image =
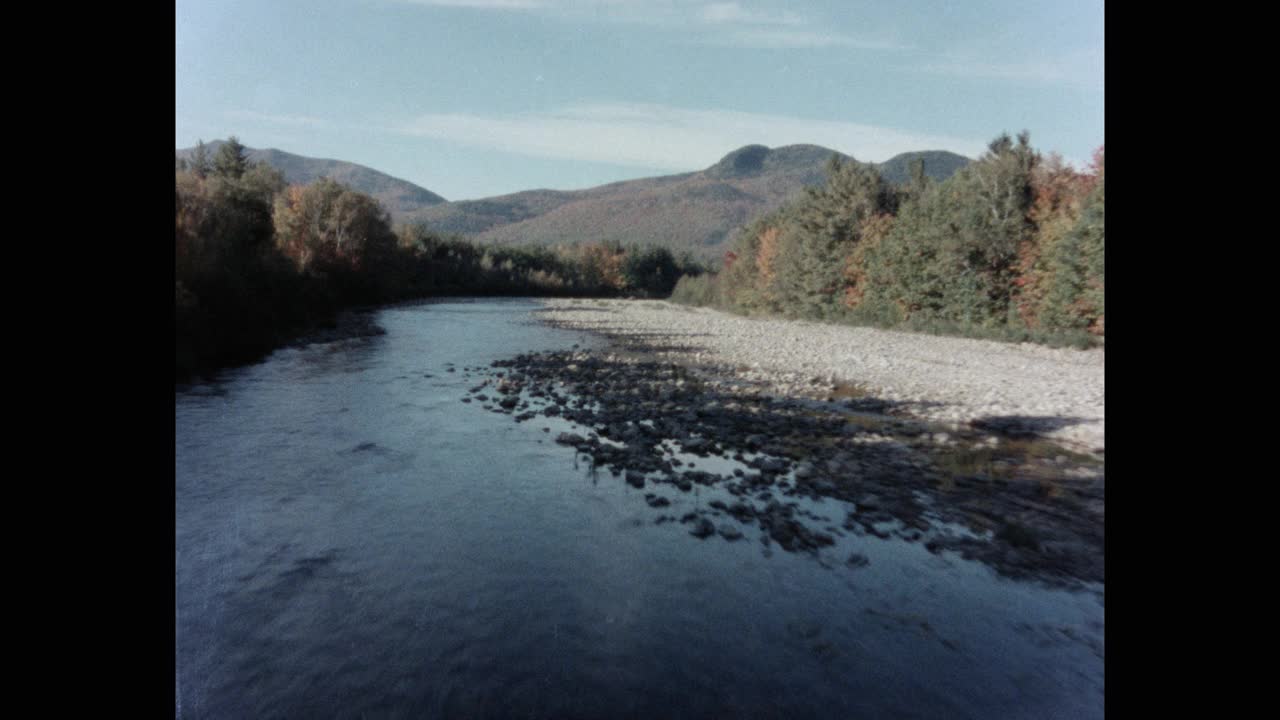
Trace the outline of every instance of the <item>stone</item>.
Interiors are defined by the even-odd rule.
[[[729,523],[724,523],[719,526],[719,532],[722,537],[731,542],[741,539],[743,537],[743,533],[735,526]]]
[[[695,524],[694,528],[689,533],[703,540],[711,535],[715,534],[716,530],[714,526],[710,520],[706,518],[700,518]]]

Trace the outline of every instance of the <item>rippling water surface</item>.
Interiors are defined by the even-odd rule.
[[[552,438],[561,429],[540,418],[524,423],[460,402],[470,384],[463,370],[523,352],[600,344],[588,336],[533,323],[534,301],[486,301],[401,305],[374,314],[386,335],[281,350],[263,362],[178,391],[176,399],[176,714],[181,717],[715,717],[1086,718],[1103,716],[1104,614],[1100,593],[1056,590],[1004,580],[982,565],[893,539],[849,536],[822,558],[766,550],[750,526],[743,541],[697,540],[680,523],[653,524],[659,513],[680,515],[709,500],[706,491],[674,495],[670,508],[650,509],[640,491],[603,472],[595,476]],[[856,550],[871,561],[861,568],[838,562]],[[830,502],[837,525],[845,511]]]

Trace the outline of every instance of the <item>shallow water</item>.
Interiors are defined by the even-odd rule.
[[[1103,716],[1104,610],[1096,592],[1070,592],[1005,580],[983,565],[896,539],[844,535],[818,558],[763,547],[759,527],[741,526],[744,540],[695,539],[680,522],[653,523],[662,514],[678,517],[721,496],[715,489],[658,490],[672,505],[655,509],[620,478],[591,469],[553,439],[568,423],[540,418],[521,423],[461,401],[476,378],[465,371],[518,353],[600,344],[589,336],[535,324],[532,301],[485,301],[402,305],[375,313],[386,335],[281,350],[260,364],[226,373],[215,382],[180,389],[176,398],[176,715],[183,717],[714,717],[1090,718]],[[805,507],[839,524],[847,508],[829,499]],[[854,551],[870,560],[859,568],[842,563]]]

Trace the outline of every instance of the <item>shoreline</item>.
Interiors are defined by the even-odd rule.
[[[813,555],[821,564],[858,566],[866,560],[856,551],[847,558],[832,554],[843,538],[858,536],[918,544],[934,556],[950,553],[985,564],[1002,576],[1068,589],[1104,592],[1105,466],[1099,456],[1071,451],[1058,443],[976,424],[954,429],[910,415],[903,406],[869,395],[824,398],[831,389],[773,376],[768,370],[735,370],[707,350],[708,341],[670,319],[670,309],[649,314],[670,323],[664,328],[619,327],[618,316],[633,307],[643,314],[657,303],[626,303],[585,301],[534,312],[534,322],[592,333],[607,340],[603,347],[527,352],[480,367],[459,368],[470,387],[462,402],[536,426],[551,440],[587,460],[593,480],[601,470],[642,492],[656,524],[680,523],[699,541],[718,536],[730,543],[755,535],[765,548]],[[843,521],[805,504],[839,500]],[[672,506],[685,494],[705,500],[681,516]]]
[[[595,333],[621,344],[642,341],[661,359],[702,369],[715,377],[755,385],[778,397],[847,401],[851,405],[883,406],[883,412],[956,428],[973,428],[1011,437],[1051,441],[1073,450],[1101,456],[1105,453],[1105,350],[1077,350],[793,320],[742,317],[707,308],[693,308],[655,300],[572,299],[544,298],[538,318],[553,325]]]

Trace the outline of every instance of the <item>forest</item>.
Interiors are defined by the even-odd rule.
[[[459,236],[442,235],[419,223],[393,227],[385,210],[374,198],[324,177],[307,185],[288,186],[279,170],[247,160],[244,146],[234,137],[210,154],[201,142],[191,159],[176,161],[175,304],[175,377],[252,360],[307,331],[330,323],[341,309],[426,297],[458,295],[661,297],[730,311],[1086,348],[1102,343],[1105,317],[1104,154],[1100,147],[1085,172],[1033,150],[1026,132],[994,139],[983,156],[940,183],[928,177],[918,160],[905,184],[887,183],[875,167],[831,157],[825,183],[741,229],[717,272],[709,272],[688,253],[679,258],[666,248],[602,242],[551,247],[479,245]]]
[[[888,184],[873,167],[831,158],[826,185],[808,189],[799,199],[757,220],[739,233],[719,272],[681,278],[671,300],[747,314],[763,314],[1005,340],[1089,347],[1103,342],[1105,313],[1104,150],[1098,147],[1087,170],[1078,172],[1056,155],[1044,156],[1031,147],[1028,132],[1014,139],[1004,134],[992,141],[983,155],[941,183],[931,180],[917,161],[906,184]]]
[[[248,162],[244,146],[234,137],[211,153],[200,143],[191,160],[176,159],[175,304],[175,377],[180,380],[202,371],[251,361],[305,332],[332,322],[338,310],[433,296],[471,295],[667,297],[680,277],[700,274],[703,268],[688,256],[678,258],[666,248],[594,243],[558,247],[480,246],[460,237],[439,235],[420,224],[393,227],[386,211],[373,198],[324,177],[307,185],[288,186],[280,172],[265,164]]]

